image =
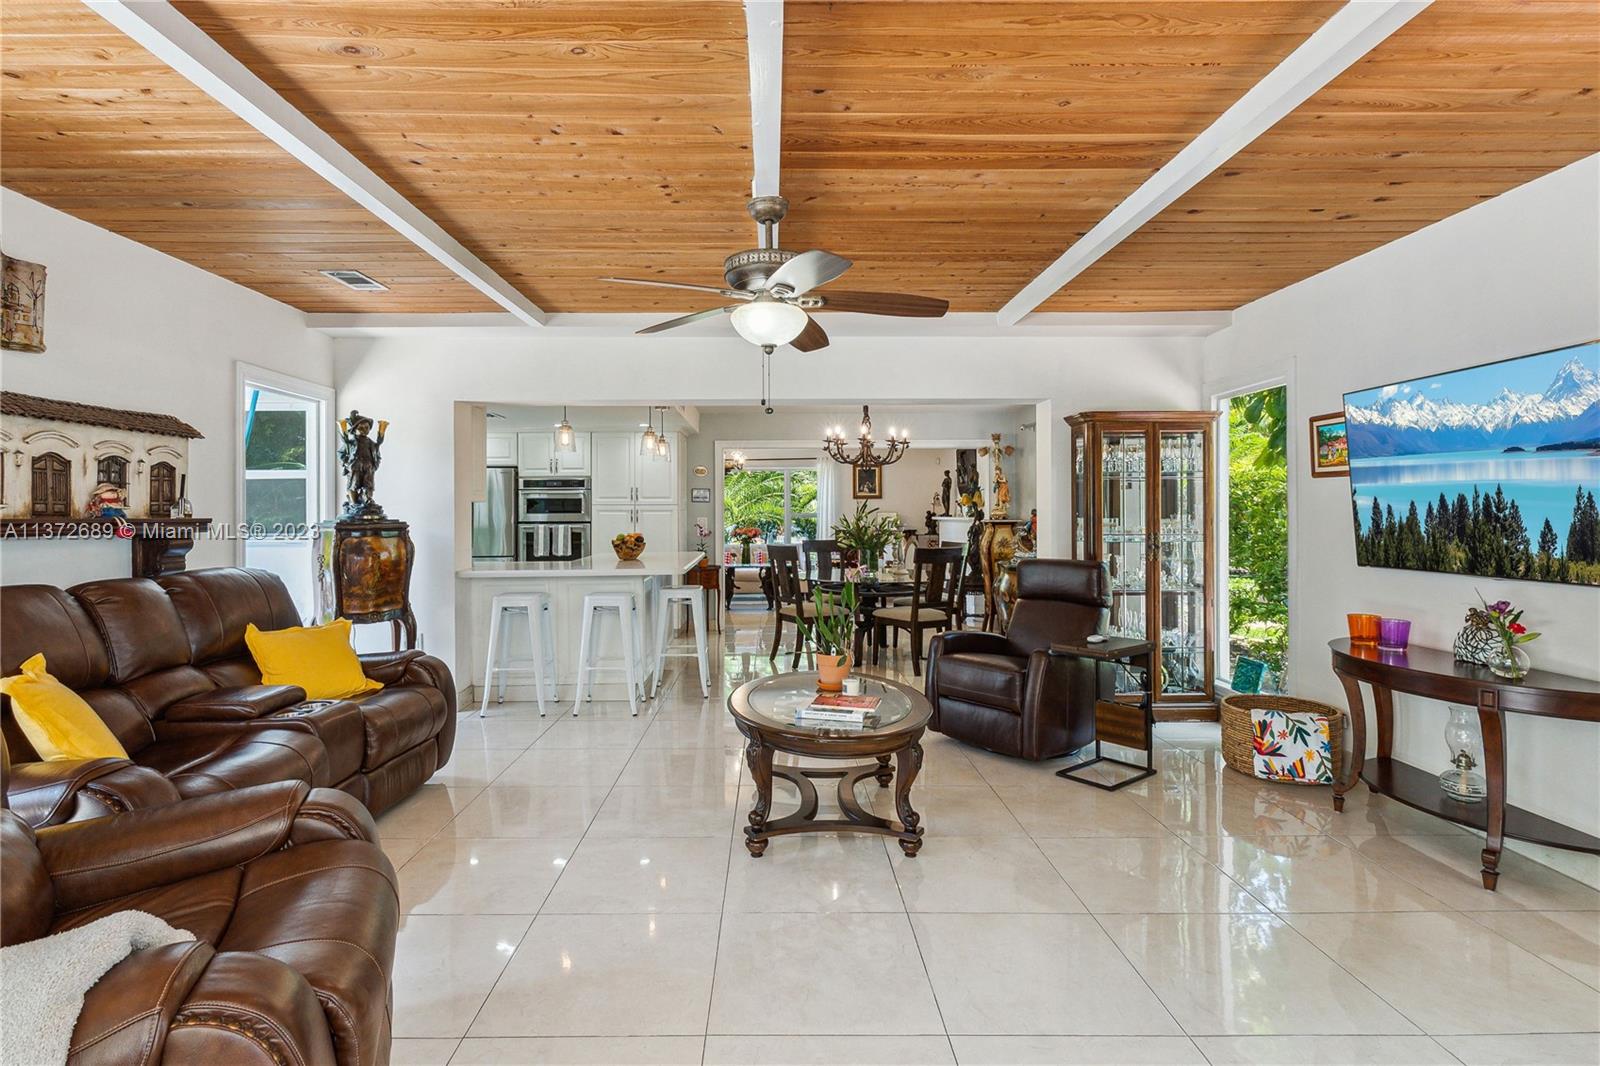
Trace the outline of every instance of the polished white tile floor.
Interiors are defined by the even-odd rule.
[[[710,700],[679,669],[637,720],[618,702],[540,718],[533,704],[491,705],[490,717],[461,716],[455,755],[429,785],[378,823],[403,887],[394,1012],[396,1064],[557,1063],[1373,1063],[1600,1063],[1600,892],[1512,854],[1505,857],[1499,893],[1481,891],[1474,836],[1361,791],[1335,816],[1326,789],[1258,784],[1221,766],[1215,726],[1161,726],[1157,776],[1113,795],[1053,777],[1054,768],[997,757],[931,733],[913,798],[928,835],[914,860],[883,837],[818,835],[776,838],[758,861],[741,844],[752,787],[724,699],[742,681],[771,672],[765,615],[730,616]],[[870,779],[861,800],[892,814]],[[883,671],[910,682],[908,656]],[[779,784],[777,814],[796,802]]]

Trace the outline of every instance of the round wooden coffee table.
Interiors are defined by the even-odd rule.
[[[931,716],[931,707],[920,692],[902,684],[874,677],[863,678],[862,695],[879,697],[880,703],[861,726],[810,721],[796,714],[817,695],[817,674],[803,671],[760,678],[744,684],[729,697],[728,707],[746,741],[745,755],[758,792],[745,831],[747,848],[753,857],[761,857],[772,837],[803,832],[863,832],[895,836],[906,856],[915,856],[921,847],[923,832],[919,814],[911,807],[910,790],[922,763],[921,737]],[[854,793],[856,783],[872,776],[883,789],[893,784],[898,824],[863,810]],[[774,776],[793,782],[800,794],[800,809],[794,813],[769,822]],[[872,763],[834,769],[773,765],[774,753],[779,752],[828,759],[874,758]],[[818,795],[811,779],[836,779],[842,819],[817,819]]]

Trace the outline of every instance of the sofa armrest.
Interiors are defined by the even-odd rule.
[[[960,630],[941,633],[934,637],[930,645],[929,657],[936,653],[945,654],[957,654],[970,653],[1004,655],[1018,655],[1017,651],[1005,635],[980,631]]]
[[[404,650],[393,652],[360,654],[358,658],[365,676],[387,685],[392,685],[400,682],[404,678],[411,663],[424,657],[425,653],[419,650]]]
[[[249,952],[217,952],[181,1004],[166,1035],[163,1063],[225,1063],[229,1066],[283,1066],[287,1063],[321,1066],[338,1062],[327,1012],[307,979],[289,965],[267,955]]]
[[[375,820],[363,804],[347,793],[332,788],[314,788],[301,805],[290,828],[289,841],[293,846],[319,840],[360,840],[376,844],[378,836]]]
[[[39,849],[53,882],[57,911],[74,910],[250,861],[283,846],[290,838],[294,819],[311,790],[303,782],[281,782],[186,799],[166,806],[42,829],[37,834]]]
[[[14,812],[32,827],[38,828],[64,822],[88,819],[176,802],[180,797],[176,788],[163,775],[123,759],[107,758],[88,760],[63,760],[22,763],[12,766],[6,788],[7,803]]]
[[[143,1066],[162,1062],[165,1040],[175,1017],[215,955],[212,947],[203,941],[193,940],[134,952],[106,972],[85,994],[69,1046],[69,1061],[116,1063]]]
[[[166,708],[161,717],[169,721],[246,721],[255,720],[289,708],[306,701],[304,688],[288,685],[252,685],[218,689],[175,702]]]

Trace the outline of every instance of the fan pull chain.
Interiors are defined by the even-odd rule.
[[[770,404],[771,394],[771,356],[774,349],[772,345],[762,346],[762,366],[761,403],[766,414],[774,414],[774,409]]]

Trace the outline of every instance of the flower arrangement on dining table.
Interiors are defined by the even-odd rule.
[[[831,691],[838,691],[852,666],[852,653],[859,601],[857,585],[863,575],[860,567],[848,567],[843,572],[843,586],[834,593],[817,585],[813,585],[812,594],[815,616],[809,621],[803,618],[795,620],[802,639],[812,642],[819,675],[819,687]]]
[[[1518,680],[1527,674],[1531,661],[1526,653],[1518,646],[1539,638],[1540,632],[1530,632],[1522,622],[1523,610],[1514,607],[1510,601],[1502,599],[1489,604],[1479,592],[1482,610],[1500,642],[1500,654],[1488,662],[1489,669],[1498,675]]]

